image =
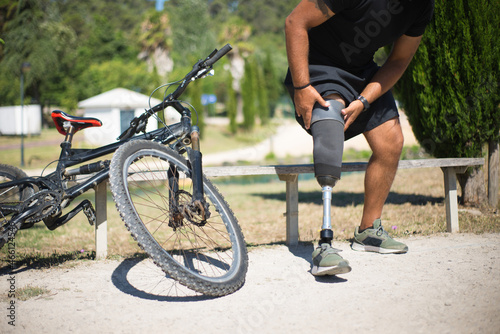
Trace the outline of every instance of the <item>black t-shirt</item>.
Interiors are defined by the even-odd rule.
[[[324,0],[325,4],[335,13],[333,17],[319,26],[312,28],[309,32],[309,40],[310,46],[309,61],[310,65],[324,65],[337,67],[347,70],[360,70],[372,64],[374,53],[381,47],[391,44],[402,35],[406,35],[415,37],[423,34],[426,26],[431,21],[434,5],[434,0]]]

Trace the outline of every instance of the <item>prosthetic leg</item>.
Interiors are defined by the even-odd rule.
[[[331,105],[327,108],[316,105],[312,112],[311,125],[311,129],[314,147],[313,152],[315,177],[322,189],[323,207],[323,223],[321,228],[319,245],[326,243],[330,245],[333,238],[333,234],[330,215],[331,209],[332,189],[340,178],[341,174],[342,159],[344,143],[344,120],[341,114],[344,105],[336,100],[328,100]]]

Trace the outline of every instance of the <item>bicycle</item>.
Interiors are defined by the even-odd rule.
[[[120,135],[118,142],[94,149],[71,149],[71,143],[74,133],[87,127],[102,125],[98,119],[75,117],[56,110],[51,114],[58,130],[65,138],[61,145],[61,152],[55,171],[46,176],[29,177],[21,170],[12,166],[0,165],[0,221],[0,246],[13,239],[18,229],[29,228],[41,220],[51,230],[63,225],[83,210],[92,225],[95,220],[95,212],[90,201],[84,200],[68,213],[62,216],[62,211],[81,194],[109,178],[111,192],[119,213],[127,228],[139,245],[166,274],[191,289],[210,296],[222,296],[236,291],[243,285],[248,265],[248,257],[243,235],[237,220],[224,198],[213,184],[203,175],[198,126],[192,124],[191,113],[192,106],[179,99],[190,82],[213,74],[213,64],[230,51],[232,47],[228,44],[219,50],[214,50],[206,59],[198,61],[183,79],[157,88],[167,87],[163,101],[132,120],[129,128]],[[172,106],[181,116],[180,122],[168,126],[156,114]],[[147,121],[152,115],[165,126],[150,132],[145,132]],[[68,168],[115,152],[111,160],[99,161],[72,169]],[[87,178],[79,181],[77,176],[92,174]],[[168,89],[177,84],[176,89],[167,95]]]

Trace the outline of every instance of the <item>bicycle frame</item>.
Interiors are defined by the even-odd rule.
[[[40,189],[56,189],[61,191],[61,209],[66,208],[72,201],[85,192],[109,178],[109,160],[92,163],[72,170],[67,168],[105,156],[114,152],[122,145],[128,141],[142,139],[156,141],[166,144],[172,143],[170,147],[181,153],[192,150],[184,146],[191,143],[191,115],[189,109],[183,107],[179,104],[163,103],[163,107],[174,106],[181,115],[181,121],[177,123],[123,140],[93,149],[73,149],[71,143],[73,134],[71,130],[61,145],[61,151],[56,170],[46,176],[30,177],[7,182],[0,184],[0,190],[16,186],[27,187],[35,186]],[[63,183],[77,176],[86,174],[94,174],[92,177],[73,186],[66,188]],[[31,214],[30,209],[16,217],[15,222],[23,221]],[[199,169],[193,171],[194,175],[201,174],[201,164],[195,164]],[[200,194],[195,198],[203,198],[203,189],[197,189],[195,193]],[[75,212],[61,224],[53,228],[57,228],[66,222],[76,214]],[[143,115],[151,116],[151,112],[147,111]],[[79,212],[83,208],[74,208]],[[188,153],[188,157],[193,155]]]

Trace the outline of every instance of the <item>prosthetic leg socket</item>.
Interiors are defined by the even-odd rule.
[[[311,131],[313,138],[313,142],[314,146],[313,151],[314,167],[316,179],[321,187],[326,186],[333,187],[340,178],[341,174],[342,160],[344,141],[344,121],[341,112],[344,106],[340,102],[333,100],[329,100],[330,106],[326,108],[316,105],[312,112],[311,125]]]

